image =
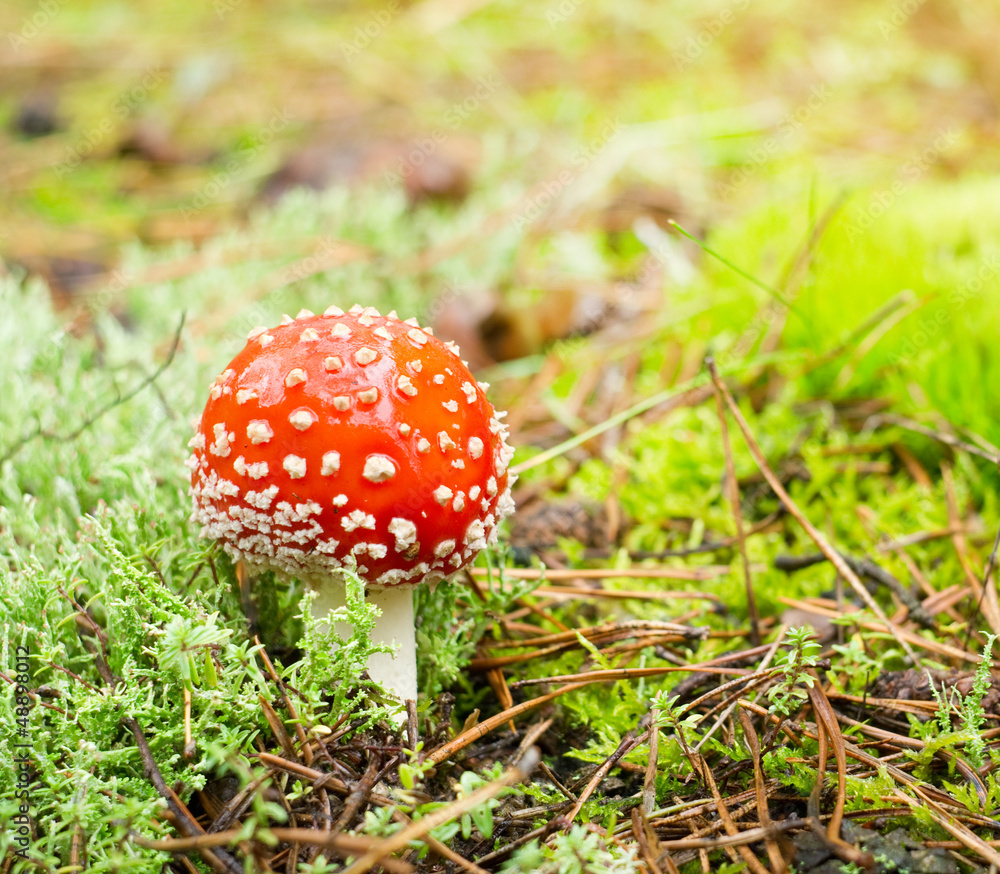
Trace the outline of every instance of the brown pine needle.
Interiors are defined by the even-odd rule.
[[[571,810],[566,816],[566,823],[565,830],[569,831],[573,822],[586,802],[610,771],[627,753],[647,740],[649,729],[635,736],[626,736],[620,743],[616,750],[601,765],[590,779]]]
[[[761,763],[761,752],[758,736],[748,712],[740,707],[739,712],[739,719],[744,732],[744,736],[750,748],[754,771],[754,785],[758,818],[762,827],[769,830],[772,826],[772,820],[770,814],[765,780]],[[787,867],[785,860],[777,843],[772,836],[765,839],[765,847],[771,866],[772,874],[781,874]]]
[[[316,829],[296,828],[271,828],[261,830],[253,837],[272,838],[281,842],[307,844],[334,851],[343,856],[356,855],[366,852],[378,843],[377,839],[350,835],[334,834]],[[247,838],[244,829],[233,829],[226,831],[182,838],[152,840],[136,834],[130,836],[133,843],[144,848],[173,853],[183,853],[195,850],[233,845]],[[380,863],[389,874],[408,874],[416,869],[410,864],[398,859],[387,859]]]
[[[671,579],[689,581],[705,581],[728,575],[731,571],[730,565],[710,565],[696,568],[664,567],[665,566],[622,568],[505,568],[502,573],[507,579],[522,579],[526,580],[543,579],[549,581],[572,579],[639,578],[660,579]],[[496,572],[488,568],[475,567],[470,570],[478,577],[488,576]],[[716,600],[715,596],[707,596]]]
[[[712,381],[722,395],[733,417],[743,434],[746,444],[765,479],[788,511],[806,532],[820,550],[895,639],[914,665],[918,665],[919,661],[909,644],[900,633],[900,629],[891,622],[860,580],[839,553],[799,509],[769,465],[747,422],[730,392],[721,379],[713,361],[709,359],[707,364]]]
[[[699,756],[697,760],[701,767],[700,769],[702,780],[709,789],[715,802],[716,810],[728,836],[735,838],[740,836],[739,829],[735,824],[718,788],[711,768],[708,763],[703,757]],[[769,874],[763,866],[752,851],[744,844],[737,844],[737,849],[745,864],[753,874]]]
[[[587,683],[578,683],[563,686],[537,698],[518,704],[475,725],[448,742],[432,751],[423,760],[437,765],[451,757],[455,753],[488,734],[496,728],[514,718],[562,695],[585,687]]]
[[[779,596],[778,601],[788,606],[802,609],[820,616],[831,618],[852,618],[857,628],[872,631],[883,631],[885,626],[882,622],[858,621],[857,611],[843,611],[836,609],[833,602],[822,599],[812,599],[808,601]],[[982,656],[974,652],[967,651],[950,645],[926,638],[896,625],[894,637],[898,640],[902,639],[916,647],[953,659],[977,663],[982,660]],[[911,652],[908,645],[906,651]]]
[[[837,767],[837,791],[834,811],[828,825],[827,835],[833,842],[841,841],[840,834],[844,810],[846,791],[846,756],[843,737],[835,714],[831,705],[819,683],[819,678],[814,676],[815,682],[808,689],[809,698],[818,724],[825,730],[829,742],[833,749]]]
[[[537,678],[530,678],[512,683],[511,688],[521,688],[526,686],[553,683],[576,683],[585,684],[652,677],[674,672],[697,672],[746,676],[754,672],[749,669],[716,667],[704,665],[678,666],[667,666],[643,668],[629,668],[598,670],[576,674]]]
[[[551,634],[545,634],[526,640],[511,639],[487,640],[482,642],[488,649],[534,647],[562,643],[578,644],[578,635],[597,645],[602,645],[624,639],[640,638],[652,634],[674,633],[690,639],[692,631],[698,631],[697,637],[703,636],[700,630],[673,622],[654,620],[627,620],[619,622],[611,622],[587,628],[577,629]]]
[[[736,534],[743,573],[750,627],[750,640],[752,645],[757,646],[761,644],[760,619],[753,587],[749,560],[746,547],[746,538],[740,500],[740,490],[735,468],[722,394],[717,388],[716,393],[716,404],[720,427],[725,459],[726,482],[729,500],[735,522]]]
[[[520,762],[509,769],[497,779],[447,806],[432,812],[380,842],[344,870],[343,874],[362,874],[377,864],[384,866],[384,861],[392,854],[406,847],[411,840],[419,840],[433,829],[459,817],[466,812],[496,796],[504,788],[525,780],[538,764],[541,755],[533,748]]]
[[[645,772],[642,796],[642,809],[645,814],[652,814],[656,807],[655,779],[658,772],[658,756],[659,736],[660,732],[657,726],[659,715],[659,709],[652,708],[650,712],[650,724],[649,753],[647,761],[647,767]],[[644,825],[648,825],[644,819]]]
[[[594,598],[610,600],[672,600],[676,599],[693,600],[704,600],[717,602],[720,600],[718,596],[710,593],[661,590],[657,591],[635,591],[602,589],[583,587],[550,587],[540,586],[531,594],[552,598]]]

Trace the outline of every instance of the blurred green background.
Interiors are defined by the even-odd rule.
[[[66,695],[65,719],[45,735],[37,806],[51,828],[38,850],[64,865],[76,825],[91,835],[92,856],[118,871],[130,816],[150,822],[159,802],[128,735],[122,740],[119,701],[55,669],[67,663],[100,684],[63,587],[112,616],[137,616],[134,580],[155,571],[194,627],[220,616],[234,635],[227,679],[245,695],[220,719],[213,691],[196,697],[195,734],[203,733],[203,759],[180,759],[179,679],[141,631],[113,635],[116,659],[140,665],[124,709],[159,729],[168,782],[197,788],[268,729],[236,648],[252,646],[232,567],[220,561],[223,587],[208,583],[211,549],[190,525],[185,446],[210,384],[256,324],[277,324],[283,313],[359,302],[419,318],[458,343],[510,423],[518,467],[548,448],[554,457],[524,473],[517,490],[518,512],[503,537],[522,557],[555,547],[565,563],[641,564],[645,551],[696,549],[731,533],[720,425],[705,387],[705,356],[716,356],[766,453],[812,521],[849,554],[874,553],[902,578],[911,571],[882,542],[923,532],[913,564],[942,588],[972,577],[957,531],[985,558],[995,532],[1000,408],[1000,172],[1000,8],[994,0],[891,0],[818,4],[797,0],[540,0],[536,3],[439,0],[339,3],[220,0],[178,3],[5,0],[0,7],[0,533],[3,617],[39,650],[39,677]],[[762,616],[779,620],[780,596],[827,594],[832,568],[788,577],[773,560],[813,549],[803,533],[786,524],[733,428],[734,456],[748,523],[776,519],[749,542]],[[420,644],[425,696],[449,688],[459,696],[453,719],[500,706],[482,676],[463,672],[488,616],[477,602],[456,623],[428,622]],[[644,682],[609,717],[604,687],[565,698],[566,725],[596,723],[580,754],[602,762],[650,706]],[[295,585],[260,603],[263,634],[280,669],[299,670]],[[673,601],[608,606],[568,603],[565,616],[574,627],[612,618],[675,617]],[[698,618],[741,634],[747,613],[743,577],[736,567],[709,585],[729,611]],[[900,412],[979,445],[984,460],[882,424]],[[538,676],[579,669],[582,652],[527,666]],[[454,606],[456,587],[422,596],[424,611]],[[694,566],[717,560],[714,547],[665,561]],[[901,654],[878,646],[865,665],[899,666]],[[75,809],[66,798],[90,779],[106,781]],[[305,685],[317,709],[331,683],[317,673]],[[570,522],[561,526],[567,497],[588,502]],[[844,674],[866,683],[855,652]],[[152,634],[166,634],[169,618],[154,616]],[[121,807],[101,806],[125,785]],[[608,586],[662,586],[629,578]]]
[[[413,205],[411,250],[450,245],[465,264],[394,262],[385,272],[409,283],[423,310],[450,283],[521,304],[588,283],[614,297],[613,281],[634,275],[651,239],[674,219],[765,284],[781,284],[812,234],[819,240],[803,274],[792,277],[794,308],[783,321],[786,348],[828,349],[899,293],[910,290],[869,351],[809,375],[815,392],[881,393],[927,408],[1000,441],[998,401],[983,386],[995,383],[1000,224],[998,127],[1000,8],[986,0],[905,0],[814,5],[797,0],[674,2],[552,0],[538,3],[437,0],[360,3],[285,3],[239,0],[173,4],[10,0],[0,10],[0,253],[10,269],[43,275],[60,308],[133,282],[115,278],[123,247],[138,241],[158,252],[191,252],[270,208],[293,187],[346,187],[361,204],[369,192],[405,191]],[[688,246],[681,272],[669,275],[656,318],[686,339],[737,336],[767,309],[768,293]],[[565,325],[534,336],[491,358],[515,357],[573,329]],[[289,240],[253,245],[256,258],[302,255]],[[220,291],[216,300],[240,298],[236,287]],[[380,247],[378,227],[367,242]]]

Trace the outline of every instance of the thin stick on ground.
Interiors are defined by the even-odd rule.
[[[737,539],[743,572],[750,626],[750,636],[752,645],[757,646],[761,644],[760,621],[753,586],[749,560],[746,548],[746,541],[740,499],[739,485],[736,474],[723,399],[720,391],[716,388],[715,397],[725,458],[726,479],[728,495],[735,522]]]
[[[885,623],[857,620],[855,611],[838,609],[834,602],[820,599],[802,600],[779,596],[778,601],[787,606],[831,619],[849,618],[859,630],[879,631]],[[982,655],[927,638],[903,628],[897,628],[897,640],[901,638],[910,644],[939,656],[954,659],[960,663],[972,662],[977,663],[983,660]]]
[[[998,550],[1000,550],[1000,529],[999,527],[983,573],[981,589],[982,594],[977,605],[977,613],[979,608],[979,604],[987,592],[993,593],[994,600],[996,596],[995,588],[991,583],[991,578],[997,562]],[[969,638],[973,626],[970,622],[966,630],[965,645],[968,646]],[[998,461],[998,468],[1000,468],[1000,461]]]
[[[142,760],[146,776],[164,799],[177,820],[186,837],[206,837],[204,829],[166,783],[150,749],[144,733],[136,719],[127,717],[121,721],[133,734]],[[221,849],[216,851],[202,846],[199,851],[205,862],[220,874],[243,874],[244,868],[231,854]]]
[[[746,741],[750,749],[754,770],[754,785],[758,818],[762,828],[770,830],[773,824],[770,814],[766,789],[766,783],[761,762],[761,753],[758,735],[748,712],[740,707],[739,718]],[[764,840],[766,850],[773,874],[779,874],[787,869],[787,865],[779,847],[772,835]]]
[[[522,758],[521,762],[507,770],[503,775],[467,796],[441,809],[434,811],[382,841],[345,869],[344,874],[362,874],[392,854],[406,847],[411,840],[420,840],[432,829],[459,817],[464,813],[496,796],[502,789],[520,782],[528,777],[540,759],[539,753],[535,750]]]
[[[753,672],[756,676],[767,671],[775,655],[784,641],[787,628],[783,623],[777,630],[774,639],[768,647],[760,647],[760,649],[766,649],[766,653]],[[700,752],[702,747],[724,723],[729,717],[738,704],[738,695],[723,709],[710,729],[706,732],[695,747],[695,751]]]
[[[471,874],[489,874],[484,869],[461,856],[445,844],[427,833],[420,840],[427,845],[431,852],[448,861]],[[393,818],[398,822],[402,823],[404,827],[412,826],[413,820],[397,808],[393,813]],[[387,863],[394,860],[383,859],[379,863],[380,867],[385,868]]]
[[[984,571],[982,584],[984,589],[988,586],[992,574],[996,566],[998,554],[998,550],[1000,550],[1000,529],[999,527],[991,550],[988,558],[986,567]],[[998,460],[998,470],[1000,470],[1000,460]]]
[[[286,685],[281,682],[267,653],[258,635],[254,635],[254,641],[259,648],[257,652],[264,664],[268,674],[279,690],[296,732],[305,765],[312,765],[312,752],[304,729],[302,725],[295,707],[287,693]],[[246,574],[246,566],[241,560],[238,565]]]
[[[833,750],[837,767],[837,787],[834,810],[827,827],[827,837],[834,842],[842,842],[840,834],[844,811],[846,788],[846,755],[843,736],[832,707],[818,683],[809,686],[808,693],[817,725],[817,731],[825,731],[828,744]],[[825,768],[825,761],[820,763]]]
[[[732,838],[739,837],[740,833],[718,788],[711,768],[708,763],[703,757],[699,756],[697,762],[700,767],[700,776],[712,795],[719,817],[728,836]],[[753,874],[769,874],[747,845],[738,845],[737,850],[746,865]]]
[[[585,685],[594,683],[627,680],[654,677],[676,672],[694,672],[727,675],[735,674],[739,677],[748,677],[756,674],[752,669],[733,667],[728,668],[703,665],[687,666],[668,665],[648,668],[621,668],[593,670],[576,674],[537,678],[527,678],[512,684],[512,688],[522,688],[527,686],[554,683],[571,683]]]
[[[656,861],[656,857],[651,843],[656,840],[655,834],[649,828],[648,821],[643,813],[643,808],[636,807],[632,809],[631,814],[632,831],[639,849],[640,856],[644,862],[649,874],[662,874],[662,870]]]
[[[463,732],[450,741],[429,753],[424,761],[437,765],[444,761],[457,752],[519,715],[569,692],[583,688],[589,684],[580,682],[563,686],[537,698],[518,704],[491,717]]]
[[[642,808],[647,815],[652,813],[656,808],[655,778],[658,770],[658,752],[659,730],[657,724],[659,716],[659,710],[653,707],[650,712],[649,755],[647,762],[647,768],[645,773],[642,797],[643,801]]]
[[[588,799],[600,783],[610,771],[626,754],[646,740],[651,729],[649,729],[636,736],[628,737],[623,739],[616,750],[611,755],[597,770],[581,793],[573,807],[566,816],[567,823],[565,828],[568,830]]]
[[[343,856],[358,855],[368,850],[377,843],[377,839],[351,835],[339,835],[318,829],[296,828],[261,829],[260,833],[282,842],[307,844],[334,851]],[[245,839],[246,835],[244,829],[233,829],[227,831],[181,838],[154,840],[134,833],[130,835],[131,841],[140,847],[178,854],[195,850],[203,853],[206,849],[232,846]],[[413,866],[401,860],[385,859],[381,864],[385,871],[395,874],[408,874],[414,870]]]
[[[542,580],[553,582],[560,580],[620,578],[641,578],[672,579],[686,581],[702,581],[715,579],[730,572],[730,565],[717,564],[693,568],[670,567],[604,568],[505,568],[502,573],[507,579]],[[492,569],[473,567],[468,570],[475,577],[488,577]],[[693,593],[698,597],[718,600],[718,596],[705,593]],[[691,595],[692,593],[683,592],[676,595]],[[599,595],[600,590],[593,590]]]
[[[970,609],[966,616],[967,626],[963,645],[968,646],[969,638],[975,623],[972,621],[975,615],[981,615],[991,630],[1000,636],[1000,605],[995,588],[982,586],[968,559],[967,543],[950,464],[943,462],[940,466],[941,481],[944,488],[945,504],[948,515],[949,526],[952,530],[951,539],[959,565],[965,578],[975,597],[974,613],[970,601]]]
[[[721,379],[713,361],[709,358],[706,363],[713,383],[721,393],[730,411],[742,432],[747,445],[765,479],[788,511],[802,527],[820,550],[885,627],[915,665],[919,664],[915,653],[849,566],[821,533],[800,510],[768,464],[761,449],[733,397]]]
[[[936,430],[905,416],[893,414],[879,414],[866,421],[867,429],[873,429],[883,425],[895,426],[917,433],[961,451],[986,459],[995,463],[998,461],[998,453],[994,450],[986,450],[962,440],[944,431]]]
[[[147,376],[125,393],[116,387],[116,397],[100,406],[73,429],[64,433],[44,430],[40,422],[36,422],[35,426],[16,441],[0,456],[0,465],[14,457],[26,446],[37,438],[42,438],[58,443],[68,443],[73,442],[105,415],[116,407],[129,401],[149,386],[155,383],[172,363],[179,347],[187,313],[182,313],[170,348],[166,358],[155,371]]]

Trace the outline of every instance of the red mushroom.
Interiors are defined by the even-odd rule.
[[[246,346],[215,381],[191,445],[193,520],[202,525],[201,536],[221,540],[226,551],[257,571],[268,569],[302,580],[318,591],[312,612],[321,617],[345,602],[340,569],[354,568],[382,613],[372,637],[397,646],[396,658],[371,659],[368,673],[401,699],[416,699],[416,683],[412,585],[444,578],[473,560],[480,550],[496,541],[496,525],[513,510],[507,466],[514,452],[506,442],[507,429],[485,395],[487,385],[476,381],[453,344],[443,343],[416,322],[355,305],[347,314],[335,305],[319,316],[305,310],[273,329],[253,328]]]

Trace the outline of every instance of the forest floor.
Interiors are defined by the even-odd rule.
[[[622,871],[987,871],[1000,866],[1000,681],[993,649],[1000,622],[995,570],[1000,524],[1000,357],[996,341],[1000,294],[1000,12],[986,0],[816,6],[797,0],[698,3],[436,0],[351,5],[224,0],[163,11],[159,5],[11,0],[0,11],[0,586],[0,759],[0,871]],[[417,318],[457,344],[510,426],[517,510],[495,548],[451,581],[418,593],[420,701],[401,735],[362,672],[367,651],[338,645],[302,612],[303,585],[250,578],[191,524],[186,445],[211,383],[254,325],[277,325],[283,314],[358,303]]]

